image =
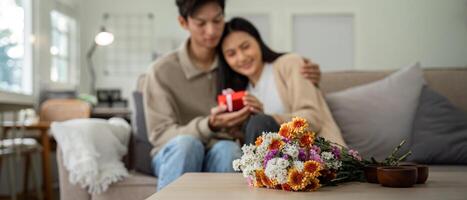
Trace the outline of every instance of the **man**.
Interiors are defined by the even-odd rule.
[[[148,77],[143,90],[146,119],[148,127],[148,137],[154,147],[151,153],[154,173],[158,178],[158,191],[186,172],[233,172],[232,161],[240,157],[241,153],[239,145],[233,141],[234,137],[222,131],[242,124],[250,115],[250,109],[246,107],[238,111],[229,113],[223,112],[216,112],[210,113],[211,108],[216,107],[216,85],[218,58],[216,54],[216,49],[222,34],[224,26],[224,12],[225,0],[176,0],[180,15],[178,19],[181,26],[190,33],[190,38],[177,50],[157,60],[148,73]],[[309,64],[303,68],[304,76],[318,84],[320,75],[316,65]]]

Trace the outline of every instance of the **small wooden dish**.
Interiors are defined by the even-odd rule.
[[[404,166],[397,166],[395,167],[378,167],[377,170],[377,174],[378,180],[380,184],[386,187],[395,187],[399,188],[404,187],[412,187],[417,181],[417,169],[416,167]]]
[[[417,180],[417,184],[423,184],[427,181],[429,174],[429,170],[428,166],[424,165],[417,165],[417,175],[418,173]]]
[[[372,183],[380,183],[378,182],[377,173],[377,168],[383,166],[379,165],[371,164],[373,165],[366,165],[364,168],[364,172],[367,182]]]
[[[427,165],[421,165],[413,163],[405,163],[407,164],[402,164],[399,166],[403,166],[416,167],[417,169],[417,184],[423,184],[427,181],[429,174],[429,169]]]

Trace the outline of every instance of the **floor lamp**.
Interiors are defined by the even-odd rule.
[[[114,40],[114,35],[106,30],[104,26],[102,26],[99,33],[96,35],[91,47],[90,48],[87,52],[86,57],[89,70],[91,79],[91,89],[90,93],[94,95],[96,94],[96,88],[95,84],[96,80],[96,73],[93,65],[92,58],[93,55],[95,51],[98,46],[106,46],[112,44]]]

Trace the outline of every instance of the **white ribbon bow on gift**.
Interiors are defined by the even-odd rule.
[[[230,112],[234,111],[233,110],[233,104],[232,95],[235,91],[230,88],[229,88],[222,90],[222,93],[225,97],[226,95],[226,102],[227,110]]]

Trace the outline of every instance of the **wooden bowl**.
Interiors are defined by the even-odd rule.
[[[374,165],[366,165],[364,168],[364,172],[367,182],[372,183],[380,183],[378,182],[377,173],[377,168],[380,167],[381,167],[381,165],[377,165],[373,164]]]
[[[405,187],[410,187],[414,185],[417,181],[417,168],[415,167],[403,166],[398,166],[394,167],[381,167],[377,168],[377,174],[378,180],[380,184],[386,187],[398,187],[396,188]]]
[[[429,173],[429,169],[427,165],[422,165],[411,163],[410,164],[404,163],[406,164],[402,164],[399,166],[403,166],[416,167],[417,169],[417,184],[424,184],[426,181],[428,177]]]
[[[429,174],[429,170],[428,166],[424,165],[417,165],[417,182],[415,183],[419,184],[423,184],[427,181]]]

